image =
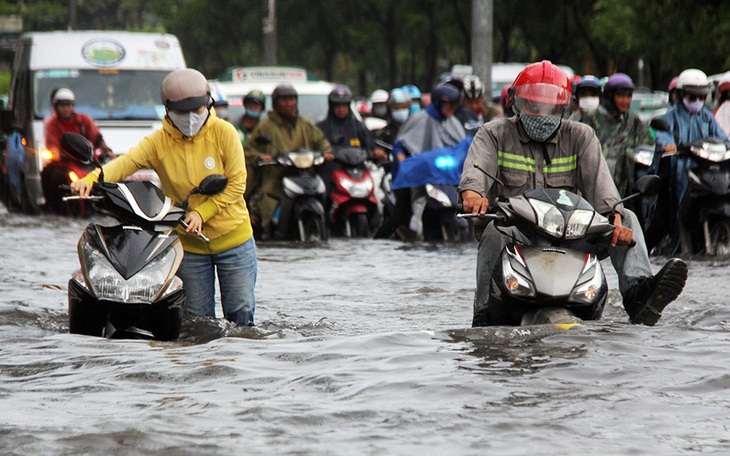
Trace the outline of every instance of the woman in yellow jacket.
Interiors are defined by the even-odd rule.
[[[213,101],[207,81],[203,74],[194,69],[181,69],[171,73],[162,81],[161,98],[167,114],[163,121],[163,128],[146,137],[139,145],[104,166],[105,180],[113,182],[122,180],[138,170],[148,168],[154,170],[159,176],[164,194],[179,205],[184,201],[190,191],[210,174],[224,174],[228,179],[228,184],[224,191],[214,196],[191,195],[185,220],[187,228],[178,228],[185,254],[177,275],[183,280],[186,296],[185,311],[195,315],[215,316],[215,277],[217,272],[224,315],[227,319],[240,325],[253,326],[255,306],[254,288],[257,274],[256,250],[249,214],[245,202],[246,170],[243,150],[237,133],[233,125],[218,118],[211,109]],[[82,196],[89,195],[92,183],[98,178],[98,171],[71,185],[72,191]],[[196,232],[204,234],[211,241],[205,242]]]

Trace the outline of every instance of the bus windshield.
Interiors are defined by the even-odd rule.
[[[75,111],[87,114],[95,120],[158,120],[164,118],[165,110],[160,101],[160,89],[162,81],[170,72],[166,71],[98,70],[81,70],[75,69],[61,70],[56,69],[34,71],[33,78],[34,113],[36,118],[43,118],[51,112],[51,94],[54,89],[62,87],[71,89],[75,95]]]

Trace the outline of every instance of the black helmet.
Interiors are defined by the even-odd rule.
[[[461,100],[461,90],[458,89],[453,85],[449,83],[443,83],[431,91],[431,103],[435,106],[437,110],[441,111],[446,103],[459,103]]]
[[[289,96],[294,97],[298,97],[298,94],[295,88],[291,84],[285,83],[277,86],[274,90],[272,94],[272,103],[275,104],[279,97],[285,97]]]
[[[343,85],[338,85],[329,93],[328,100],[330,105],[337,104],[348,104],[352,101],[353,97],[351,90],[347,86]]]

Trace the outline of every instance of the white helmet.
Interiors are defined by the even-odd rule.
[[[385,90],[381,89],[376,89],[378,90],[373,91],[371,95],[370,100],[372,103],[385,103],[387,102],[389,97],[389,93]]]
[[[74,92],[67,88],[59,88],[53,92],[52,99],[52,105],[55,106],[58,102],[62,101],[69,102],[75,102],[75,97]]]
[[[478,76],[472,74],[466,75],[463,79],[463,86],[464,94],[465,98],[473,99],[483,95],[484,87],[482,82]]]
[[[677,84],[677,89],[679,89],[686,93],[697,95],[707,95],[709,92],[709,81],[706,75],[703,71],[696,69],[687,69],[682,71],[678,77]]]

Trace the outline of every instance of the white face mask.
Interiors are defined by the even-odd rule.
[[[393,110],[391,114],[393,119],[394,120],[399,123],[404,123],[408,118],[410,113],[410,109],[408,108],[403,108],[405,109],[401,109]]]
[[[599,97],[580,97],[579,100],[579,107],[582,111],[586,112],[590,112],[594,111],[598,108],[599,104]]]
[[[172,111],[168,111],[168,115],[176,127],[187,137],[191,137],[198,133],[208,118],[209,112],[207,109],[199,114],[191,111],[179,114]]]

